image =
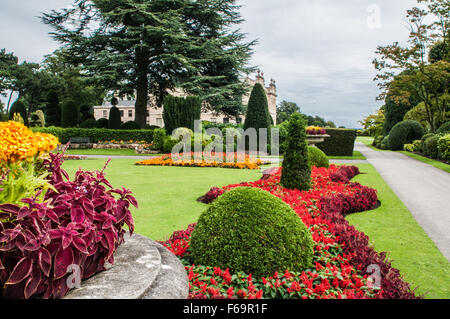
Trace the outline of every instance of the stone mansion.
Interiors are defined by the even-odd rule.
[[[277,91],[275,81],[271,78],[269,86],[266,86],[263,72],[258,71],[258,72],[254,80],[248,77],[243,81],[251,88],[257,83],[262,84],[265,89],[268,101],[269,110],[275,125],[276,122]],[[245,115],[235,118],[230,118],[223,114],[217,114],[210,111],[204,111],[201,115],[201,120],[218,123],[243,123],[245,120]],[[135,100],[127,100],[119,99],[117,107],[120,111],[121,115],[121,119],[123,123],[134,120],[135,112]],[[164,127],[163,116],[162,117],[163,108],[151,104],[153,99],[149,98],[147,125]],[[110,102],[105,102],[100,106],[94,106],[94,115],[96,120],[103,118],[109,118],[109,111],[112,106]],[[249,95],[243,97],[243,105],[248,105]],[[183,92],[171,92],[171,94],[178,96],[182,96]]]

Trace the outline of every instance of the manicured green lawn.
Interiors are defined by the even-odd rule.
[[[259,179],[262,173],[258,170],[240,170],[213,168],[155,167],[135,166],[134,160],[124,159],[113,159],[106,171],[107,177],[115,187],[126,187],[131,189],[138,200],[140,206],[138,210],[133,210],[136,232],[156,240],[165,240],[176,230],[185,229],[188,224],[195,222],[202,211],[206,209],[206,205],[200,203],[195,200],[214,186],[220,186]],[[350,223],[368,235],[372,243],[377,251],[387,251],[394,267],[398,268],[407,281],[418,287],[418,293],[427,293],[427,298],[450,298],[450,264],[416,222],[408,210],[370,164],[358,164],[363,173],[354,180],[377,189],[382,206],[376,210],[351,215],[347,217]],[[71,175],[80,167],[90,170],[102,168],[105,162],[102,158],[79,161],[66,161],[64,167]]]
[[[450,298],[450,263],[440,252],[432,241],[417,223],[409,211],[388,186],[370,163],[357,165],[364,174],[358,176],[353,180],[378,190],[378,197],[382,203],[381,207],[375,210],[351,215],[347,217],[348,221],[358,229],[368,235],[377,252],[385,251],[389,253],[389,257],[394,267],[399,269],[407,282],[411,283],[413,287],[418,286],[418,293],[427,293],[426,298]]]
[[[405,151],[402,151],[400,152],[410,157],[420,161],[427,164],[431,165],[448,173],[450,173],[450,165],[442,162],[425,157],[417,154]]]
[[[358,151],[354,151],[353,154],[353,156],[329,156],[328,158],[332,160],[366,160],[366,158],[362,153]]]
[[[195,222],[202,211],[206,209],[206,205],[196,201],[197,198],[203,195],[213,186],[222,186],[235,183],[258,180],[262,173],[258,170],[238,170],[232,169],[210,168],[165,167],[153,166],[134,166],[135,160],[125,159],[113,159],[106,170],[106,177],[114,187],[125,187],[132,190],[139,203],[139,209],[132,211],[135,221],[136,232],[143,235],[156,240],[166,240],[174,231],[185,229],[191,223]],[[80,166],[85,170],[101,170],[106,160],[102,159],[90,159],[79,161],[66,161],[63,166],[72,176]]]
[[[362,136],[358,136],[356,140],[357,142],[361,142],[367,145],[371,145],[373,142],[374,138],[372,137]]]
[[[134,150],[130,149],[70,149],[66,151],[66,154],[73,155],[95,155],[116,156],[142,156],[139,154],[137,154]],[[143,157],[156,156],[154,155],[149,155],[145,154],[147,155],[142,155]]]

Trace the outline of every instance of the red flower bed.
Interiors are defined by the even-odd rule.
[[[251,274],[231,273],[229,269],[222,269],[209,265],[193,265],[189,257],[189,246],[190,236],[196,225],[189,225],[188,230],[175,232],[169,240],[163,244],[184,262],[190,283],[190,298],[238,298],[242,299],[277,298],[326,299],[359,298],[417,298],[408,283],[404,282],[399,273],[386,259],[386,253],[378,253],[371,248],[366,235],[358,231],[345,220],[344,215],[371,209],[378,205],[376,191],[356,183],[349,183],[348,179],[358,173],[357,168],[347,167],[339,168],[333,165],[328,168],[313,168],[312,175],[313,188],[307,192],[287,189],[280,186],[280,168],[270,176],[260,181],[231,185],[223,187],[224,191],[243,186],[261,188],[281,198],[291,206],[309,229],[316,244],[313,267],[301,273],[295,273],[282,269],[267,278],[253,278]],[[222,192],[215,190],[207,194],[209,203],[219,196]],[[332,177],[338,174],[339,178]],[[347,177],[342,181],[342,176]]]

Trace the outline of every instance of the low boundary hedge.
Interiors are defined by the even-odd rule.
[[[317,147],[323,151],[327,156],[353,156],[354,146],[357,135],[357,130],[351,129],[335,129],[327,128],[326,131],[330,138],[326,138],[324,142],[317,144]]]
[[[121,141],[119,140],[127,141],[131,140],[136,141],[144,141],[151,143],[153,139],[153,130],[119,130],[99,128],[86,129],[80,128],[71,128],[49,127],[43,128],[40,127],[31,129],[35,132],[38,132],[51,134],[59,138],[59,141],[63,144],[68,143],[70,139],[76,137],[89,138],[91,143],[98,143],[99,141],[116,140]]]

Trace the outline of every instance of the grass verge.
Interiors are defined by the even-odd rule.
[[[366,158],[362,153],[358,151],[354,151],[353,154],[353,156],[329,156],[328,158],[331,160],[366,160]]]
[[[385,182],[372,165],[368,164],[357,165],[364,174],[357,176],[354,181],[377,189],[382,206],[375,210],[351,215],[347,217],[349,222],[368,236],[376,251],[386,251],[394,267],[400,270],[406,281],[411,283],[413,287],[418,287],[417,291],[421,294],[426,294],[426,298],[434,298],[445,299],[450,298],[450,263],[440,252],[434,243],[426,234],[405,206]]]
[[[422,162],[433,166],[444,171],[448,173],[450,173],[450,165],[445,163],[422,156],[421,155],[405,151],[400,151],[400,153],[402,153],[405,155]]]
[[[155,156],[156,155],[151,154],[146,154],[144,155],[138,154],[132,149],[70,149],[66,151],[66,154],[71,155],[95,155],[116,156],[142,156],[144,157]]]

